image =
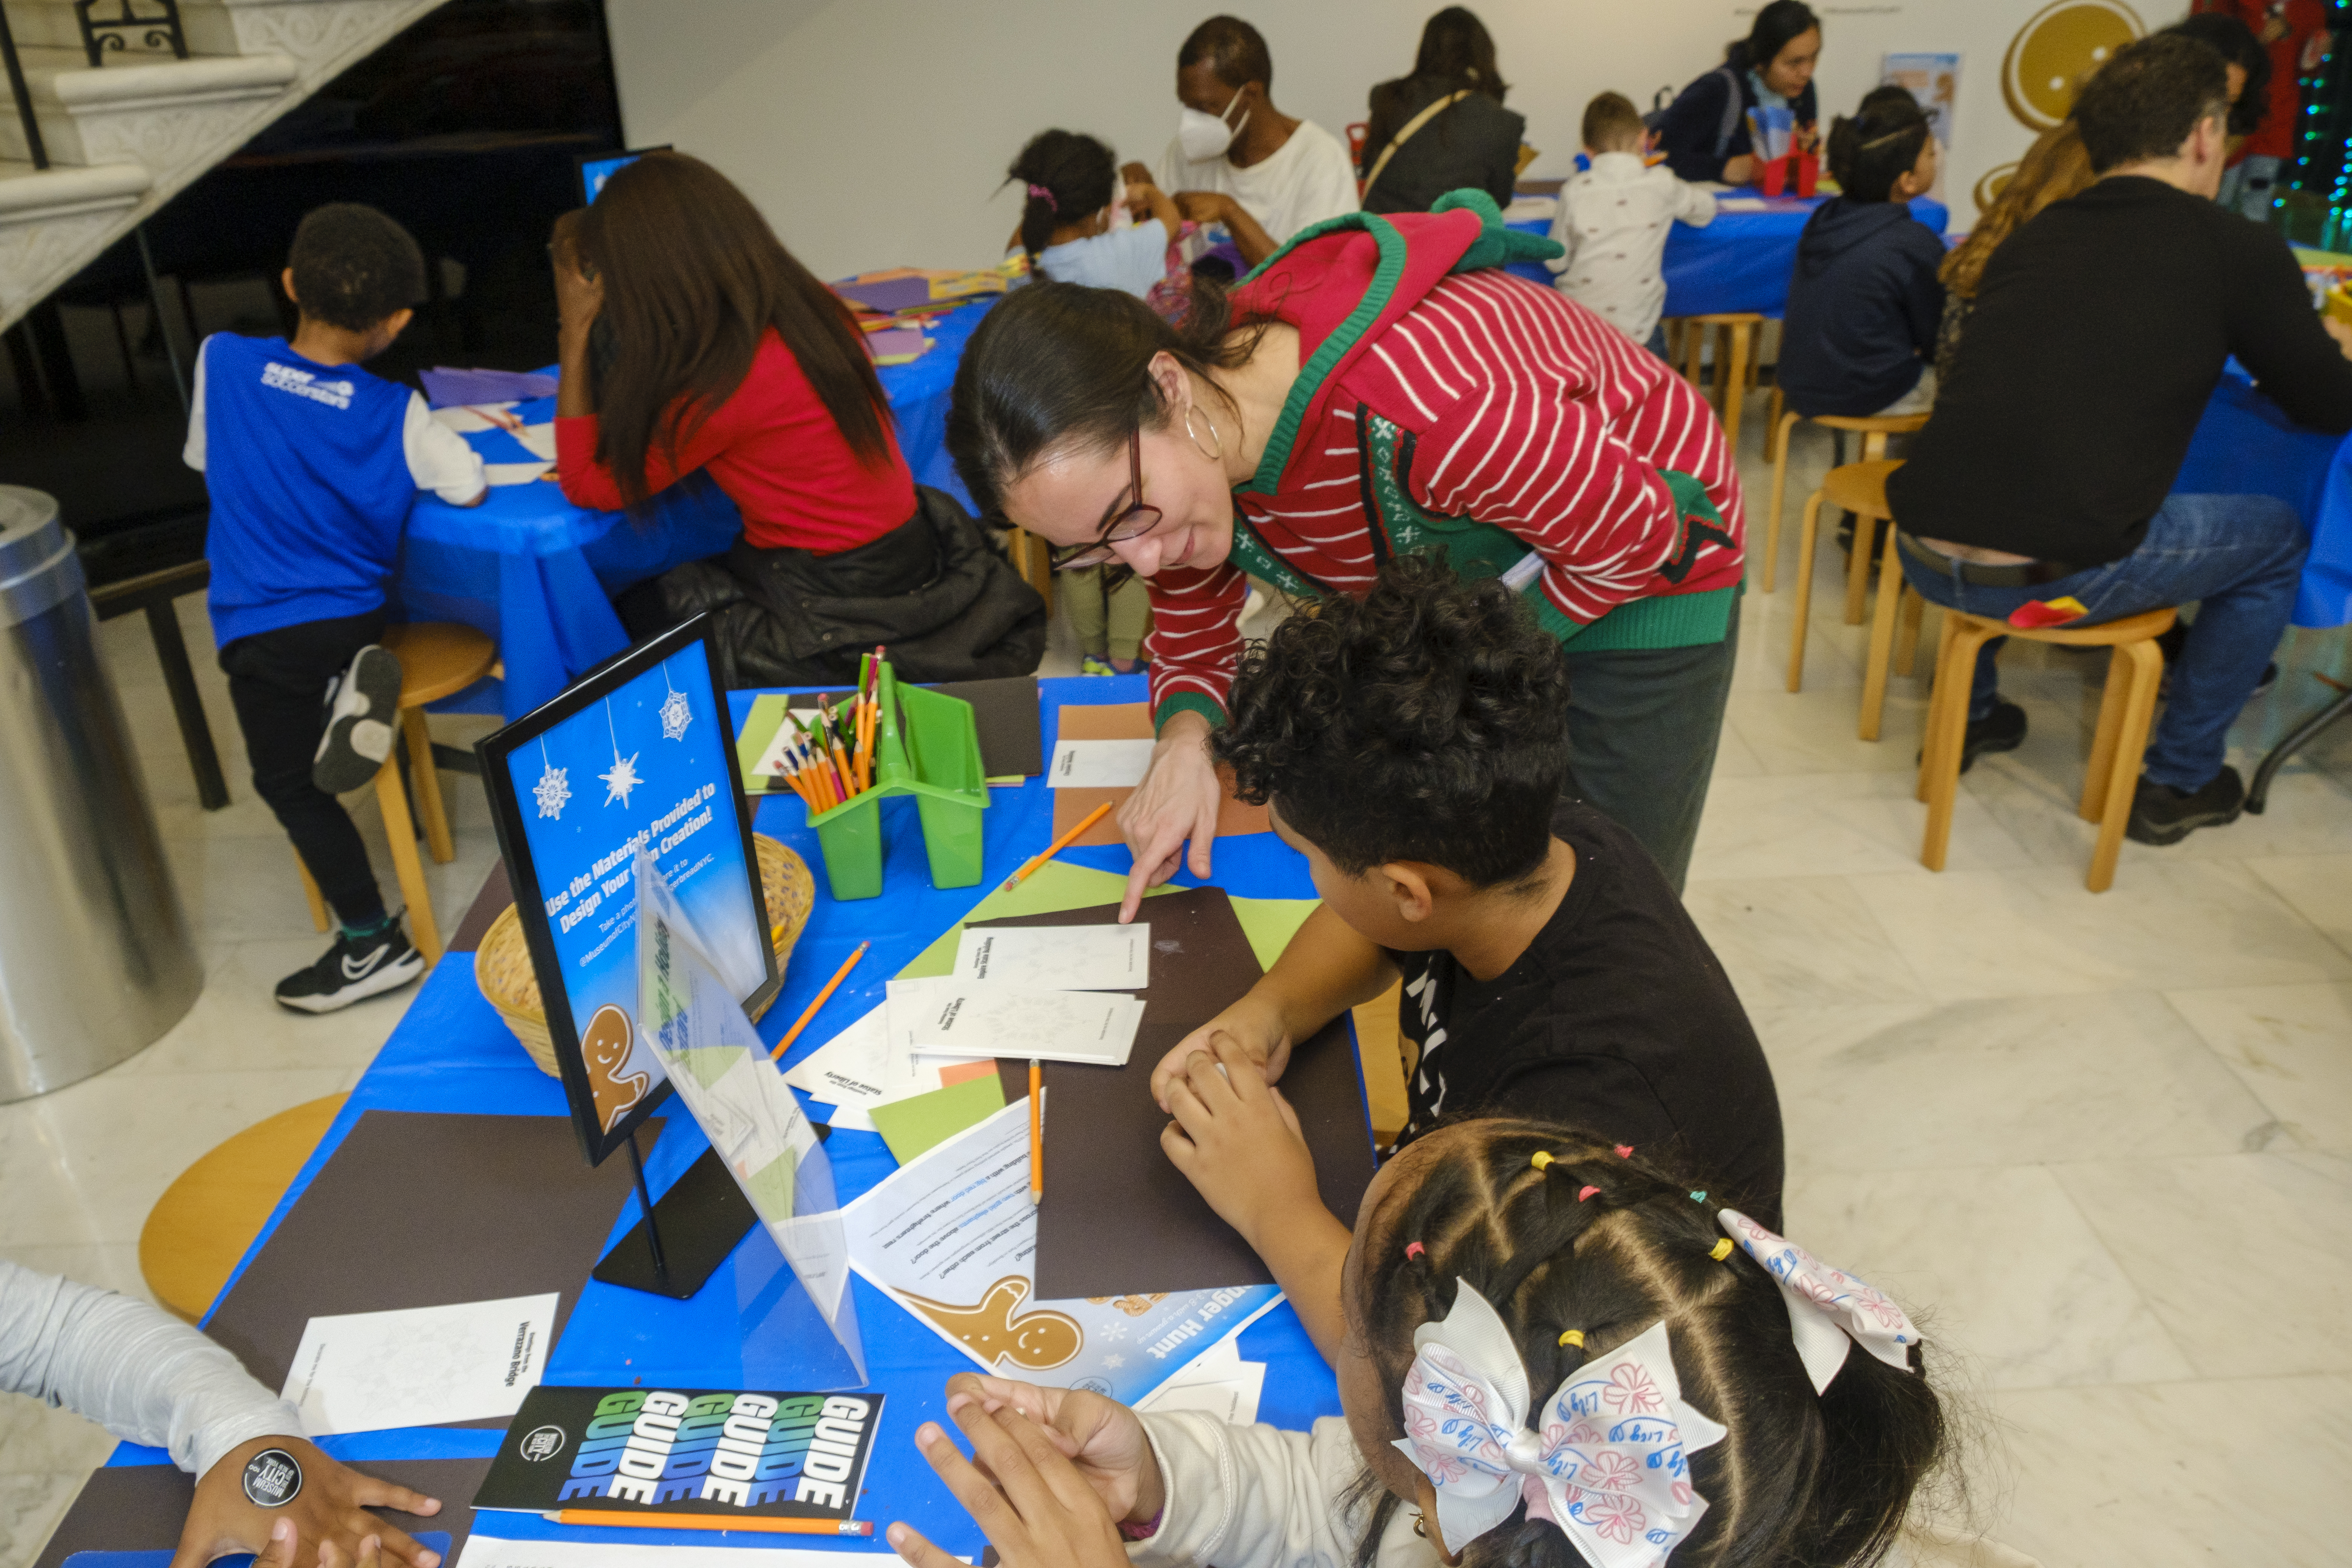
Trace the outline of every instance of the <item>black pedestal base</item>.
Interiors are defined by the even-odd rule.
[[[662,1267],[657,1268],[646,1222],[643,1217],[595,1267],[591,1277],[599,1281],[681,1300],[693,1297],[758,1220],[753,1209],[716,1151],[706,1151],[652,1207]]]

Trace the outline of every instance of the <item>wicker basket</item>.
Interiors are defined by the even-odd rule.
[[[478,988],[512,1030],[533,1062],[549,1076],[560,1076],[545,1019],[541,997],[515,908],[511,905],[495,918],[474,958]],[[782,928],[774,940],[777,973],[781,980],[814,902],[814,882],[805,863],[794,851],[765,835],[753,835],[770,925]],[[773,993],[754,1016],[755,1020],[774,999]]]

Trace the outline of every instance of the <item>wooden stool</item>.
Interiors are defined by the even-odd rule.
[[[192,1322],[199,1321],[219,1297],[228,1279],[349,1098],[341,1093],[296,1106],[237,1133],[196,1161],[173,1183],[150,1212],[139,1242],[140,1268],[147,1286],[164,1307]]]
[[[1784,411],[1780,388],[1774,386],[1768,400],[1768,453],[1773,463],[1767,544],[1763,563],[1762,588],[1767,595],[1774,592],[1783,517],[1789,438],[1796,424],[1808,416]],[[1888,435],[1914,433],[1924,427],[1928,416],[1925,412],[1912,415],[1855,416],[1811,416],[1813,423],[1832,430],[1860,433],[1863,437],[1861,461],[1883,458]],[[1861,618],[1861,592],[1867,574],[1868,552],[1861,548],[1864,531],[1858,521],[1856,531],[1857,549],[1849,574],[1846,625],[1858,624]]]
[[[495,644],[488,636],[469,626],[446,622],[388,626],[382,642],[401,662],[403,677],[398,712],[410,759],[412,785],[430,853],[438,864],[452,861],[455,852],[424,712],[425,705],[463,690],[487,677],[498,662]],[[428,968],[438,963],[441,943],[415,845],[415,829],[399,775],[399,757],[389,753],[375,778],[374,786],[397,878],[406,905],[415,941]],[[296,856],[315,926],[323,932],[328,927],[328,910],[312,877]]]
[[[1009,529],[1007,542],[1009,559],[1016,574],[1044,598],[1050,612],[1054,600],[1054,573],[1050,547],[1044,539],[1013,524]]]
[[[1948,609],[1945,614],[1919,774],[1918,796],[1929,805],[1921,860],[1930,870],[1943,870],[1957,791],[1973,675],[1979,651],[1990,639],[2003,636],[2073,647],[2110,647],[2113,651],[2077,815],[2101,826],[2085,885],[2097,893],[2111,888],[2165,663],[2155,640],[2175,625],[2176,610],[2167,608],[2079,629],[2055,626],[2024,631],[2003,622]]]
[[[1706,395],[1703,353],[1709,327],[1717,329],[1717,383],[1722,425],[1735,459],[1738,451],[1742,406],[1757,331],[1766,319],[1759,312],[1723,312],[1681,317],[1681,343],[1689,382]]]
[[[1801,551],[1787,688],[1791,693],[1801,691],[1811,589],[1811,563],[1817,542],[1819,517],[1824,501],[1856,514],[1856,550],[1860,552],[1878,521],[1885,521],[1881,596],[1868,656],[1858,732],[1860,739],[1875,742],[1880,735],[1885,693],[1890,665],[1907,676],[1913,667],[1925,602],[1901,575],[1885,481],[1903,463],[1882,458],[1832,468],[1806,503],[1801,532]],[[1895,645],[1898,607],[1904,634],[1899,653]]]

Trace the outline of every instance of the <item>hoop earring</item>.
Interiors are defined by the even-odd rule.
[[[1185,422],[1188,437],[1198,450],[1213,461],[1222,461],[1222,437],[1213,421],[1204,414],[1201,416],[1208,425],[1214,448],[1202,446],[1192,427],[1192,421],[1195,409],[1188,405]]]

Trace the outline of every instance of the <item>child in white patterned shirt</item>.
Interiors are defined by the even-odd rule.
[[[1581,136],[1591,166],[1565,182],[1550,237],[1564,247],[1564,256],[1547,263],[1561,292],[1599,314],[1629,337],[1663,357],[1664,343],[1661,321],[1666,291],[1662,274],[1663,251],[1675,221],[1704,227],[1717,214],[1713,196],[1679,179],[1664,164],[1647,165],[1648,133],[1635,107],[1621,94],[1605,91],[1587,105]]]

